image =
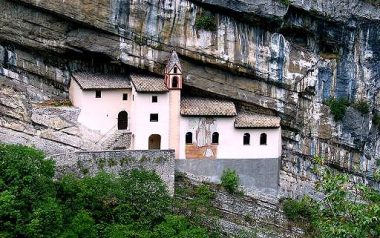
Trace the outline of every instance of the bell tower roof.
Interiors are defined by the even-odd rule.
[[[166,72],[170,72],[175,65],[176,65],[178,69],[182,72],[181,64],[177,54],[175,50],[172,51],[172,52],[169,60],[166,67]]]

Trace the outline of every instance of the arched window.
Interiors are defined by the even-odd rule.
[[[243,145],[249,145],[250,143],[250,134],[249,133],[245,133],[243,137]]]
[[[174,67],[174,73],[177,73],[177,67]]]
[[[191,132],[187,132],[186,134],[186,138],[185,141],[186,139],[186,144],[192,144],[192,133]]]
[[[260,145],[266,145],[267,143],[267,134],[266,133],[262,133],[260,136]]]
[[[178,86],[178,77],[173,77],[172,80],[172,88],[177,88]]]
[[[121,111],[120,113],[119,111],[118,118],[118,130],[126,130],[128,127],[128,113],[125,111]]]
[[[212,143],[214,144],[218,144],[219,142],[219,133],[218,132],[214,132],[212,135]]]

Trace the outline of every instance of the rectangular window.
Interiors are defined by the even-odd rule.
[[[128,100],[128,94],[126,93],[124,93],[122,98],[124,99],[122,100]]]
[[[94,93],[96,93],[95,97],[97,98],[101,98],[101,90],[96,90],[96,92]]]
[[[156,96],[152,96],[152,103],[157,103],[158,101],[158,97]]]
[[[158,114],[150,114],[150,121],[153,122],[158,122]]]

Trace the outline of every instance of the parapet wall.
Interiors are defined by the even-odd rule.
[[[108,151],[99,151],[75,152],[48,156],[56,162],[56,172],[55,177],[59,178],[68,173],[72,173],[79,177],[87,175],[93,176],[100,171],[104,171],[117,174],[123,171],[139,168],[156,172],[167,185],[169,193],[174,195],[174,181],[175,171],[183,172],[193,178],[198,180],[219,183],[224,169],[230,169],[234,170],[238,173],[240,180],[240,184],[248,191],[257,192],[275,195],[278,193],[279,181],[279,158],[263,159],[205,159],[199,160],[195,159],[189,160],[176,160],[174,150],[112,150]]]
[[[117,174],[123,171],[127,171],[136,168],[144,169],[156,172],[166,184],[170,194],[174,194],[174,171],[175,167],[174,158],[174,150],[121,150],[119,151],[114,150],[110,151],[75,152],[71,153],[54,155],[47,157],[56,161],[56,172],[55,177],[58,178],[62,177],[65,173],[72,173],[79,177],[83,177],[85,175],[89,175],[91,176],[103,170],[107,172]]]

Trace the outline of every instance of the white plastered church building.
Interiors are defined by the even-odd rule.
[[[277,158],[281,156],[281,130],[279,117],[265,115],[248,112],[238,112],[233,101],[206,98],[192,97],[181,98],[181,92],[183,85],[183,73],[180,61],[175,51],[173,51],[165,69],[164,78],[150,75],[138,74],[133,73],[129,75],[112,75],[81,73],[74,74],[70,83],[69,94],[73,105],[81,109],[78,120],[84,126],[105,135],[121,132],[129,136],[128,144],[121,148],[139,150],[156,149],[173,149],[177,159],[200,159],[204,158],[215,159],[252,159]]]

